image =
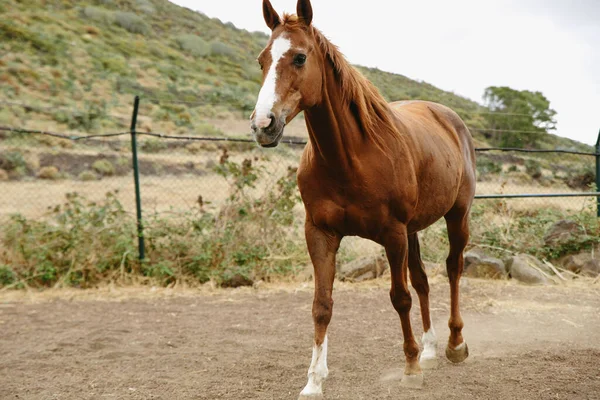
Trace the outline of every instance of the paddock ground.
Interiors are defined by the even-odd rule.
[[[296,399],[304,384],[311,355],[312,325],[311,318],[312,284],[288,283],[233,290],[200,289],[105,288],[87,291],[51,290],[40,293],[0,291],[0,399]],[[324,386],[327,399],[600,399],[600,283],[588,281],[545,287],[529,287],[510,282],[464,280],[462,300],[465,336],[472,356],[462,365],[452,365],[443,358],[437,368],[425,371],[425,388],[410,391],[399,386],[403,357],[399,318],[388,301],[389,278],[360,284],[336,284],[334,315],[329,331],[329,377]],[[446,325],[449,306],[448,285],[440,275],[432,278],[432,313],[439,340],[438,351],[442,356],[448,332]],[[417,301],[411,314],[418,337],[422,333]]]

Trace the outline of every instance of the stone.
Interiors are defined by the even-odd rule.
[[[380,255],[378,256],[364,257],[342,265],[338,270],[337,274],[339,279],[345,281],[357,282],[376,278],[380,277],[389,266],[386,258]]]
[[[250,277],[245,276],[241,274],[235,274],[230,277],[222,282],[221,285],[223,287],[235,288],[243,286],[252,286],[254,282]]]
[[[464,254],[464,267],[465,269],[474,264],[476,264],[480,262],[483,256],[479,253],[474,251],[469,251]]]
[[[570,220],[560,220],[551,226],[546,232],[544,236],[544,241],[546,246],[553,246],[562,245],[571,242],[574,238],[576,236],[585,234],[583,227],[574,221]]]
[[[497,258],[491,257],[484,258],[481,258],[477,261],[473,260],[467,267],[466,261],[465,264],[464,275],[473,278],[496,279],[504,279],[507,275],[507,270],[503,261]]]
[[[551,268],[550,268],[534,257],[526,254],[518,254],[508,260],[507,266],[510,277],[523,283],[535,285],[543,285],[551,283],[546,274],[550,275],[552,272]]]
[[[574,273],[580,273],[580,272],[585,264],[593,259],[591,253],[587,252],[583,252],[581,253],[568,255],[560,259],[558,263],[561,267]]]
[[[473,248],[464,254],[464,270],[463,275],[469,277],[475,278],[496,279],[504,279],[507,275],[507,270],[504,262],[497,258],[489,256],[482,250],[478,248]]]
[[[585,263],[582,267],[580,271],[580,274],[584,276],[595,277],[597,277],[600,273],[600,259],[594,258],[596,259],[591,259],[586,262]]]

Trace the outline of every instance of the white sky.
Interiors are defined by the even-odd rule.
[[[557,134],[594,145],[600,125],[600,0],[431,0],[425,1],[367,0],[312,0],[314,16],[313,23],[340,48],[350,62],[401,74],[413,79],[426,82],[481,103],[484,89],[489,86],[508,86],[521,90],[541,91],[551,102],[551,107],[557,111]],[[175,3],[234,24],[247,30],[269,32],[262,18],[262,0],[170,0]],[[270,0],[278,12],[295,12],[297,0]]]

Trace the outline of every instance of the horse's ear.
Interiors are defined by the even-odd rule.
[[[297,7],[297,16],[308,26],[311,24],[313,16],[312,6],[311,5],[310,0],[298,0]]]
[[[269,0],[263,0],[263,13],[265,21],[268,27],[273,30],[281,24],[281,20],[279,16],[272,6]]]

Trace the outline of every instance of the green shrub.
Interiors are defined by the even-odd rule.
[[[142,34],[146,34],[150,32],[150,27],[142,18],[135,14],[130,12],[124,12],[120,11],[115,13],[115,23],[119,26],[123,28],[132,33]]]
[[[8,251],[1,256],[8,265],[32,286],[54,286],[58,281],[67,286],[89,287],[104,279],[109,279],[117,270],[124,274],[132,271],[135,265],[135,223],[122,207],[113,194],[109,193],[104,201],[98,204],[87,202],[76,194],[68,194],[66,203],[53,209],[49,220],[30,220],[20,215],[14,215],[2,228],[4,246]]]
[[[198,135],[205,136],[224,136],[224,133],[219,129],[213,125],[209,123],[203,122],[194,125],[195,131]]]
[[[531,160],[525,160],[525,169],[526,173],[532,177],[534,179],[538,179],[542,177],[542,172],[540,164],[538,161],[529,159]]]
[[[140,148],[144,151],[150,153],[157,153],[161,151],[165,150],[169,147],[168,146],[167,142],[163,140],[154,138],[150,138],[141,142]]]
[[[53,117],[57,122],[65,124],[71,129],[81,129],[87,131],[91,131],[97,128],[100,121],[107,117],[106,103],[103,100],[101,103],[93,102],[86,102],[84,110],[71,111],[59,110],[54,113]]]
[[[100,159],[102,160],[96,160],[92,165],[92,169],[96,172],[102,176],[112,176],[116,173],[114,165],[110,162],[111,161],[104,159]]]
[[[483,177],[490,174],[498,174],[502,172],[502,166],[494,161],[488,158],[481,157],[477,159],[476,166],[477,171],[480,177]]]
[[[82,10],[82,15],[86,18],[92,20],[104,23],[111,23],[115,21],[115,17],[113,12],[99,7],[87,6]]]
[[[147,260],[141,264],[136,259],[136,222],[133,214],[125,211],[114,193],[108,193],[103,201],[91,202],[74,193],[68,195],[65,203],[54,208],[46,218],[34,221],[17,214],[0,227],[4,252],[0,253],[0,287],[15,283],[14,275],[2,269],[1,265],[10,265],[15,276],[28,282],[28,286],[41,287],[58,285],[85,287],[108,281],[128,282],[139,277],[161,284],[168,284],[177,281],[204,282],[211,280],[222,286],[236,286],[250,283],[255,279],[269,279],[294,273],[308,261],[303,238],[295,229],[291,210],[299,201],[294,168],[272,188],[257,196],[249,196],[249,191],[256,191],[259,181],[263,176],[263,169],[246,160],[240,164],[229,161],[224,153],[215,170],[230,184],[230,196],[222,208],[214,212],[199,210],[165,218],[157,214],[147,217],[144,224],[147,247]]]
[[[210,46],[211,46],[211,55],[216,56],[224,56],[229,57],[234,55],[235,54],[235,50],[226,44],[223,43],[218,41],[213,41]]]
[[[27,164],[25,159],[22,153],[18,151],[7,151],[0,153],[0,168],[8,172],[14,171],[19,169],[26,170],[27,168]]]
[[[84,171],[79,174],[78,179],[82,181],[94,181],[98,179],[97,175],[94,172],[90,171]]]
[[[575,189],[584,190],[590,188],[595,182],[596,174],[594,168],[591,166],[586,166],[578,170],[570,173],[567,177],[563,178],[569,187]]]
[[[136,0],[136,5],[139,10],[147,14],[154,14],[156,10],[152,3],[150,1],[146,0]]]
[[[196,35],[187,34],[179,36],[175,39],[177,43],[181,50],[192,55],[196,57],[203,57],[208,56],[211,52],[211,47],[208,42]]]
[[[108,72],[116,74],[123,76],[129,75],[130,69],[124,57],[111,55],[110,57],[100,57],[95,60],[100,64],[102,68]]]
[[[0,287],[5,286],[7,286],[12,284],[17,281],[17,277],[16,275],[10,266],[2,264],[0,264]]]

